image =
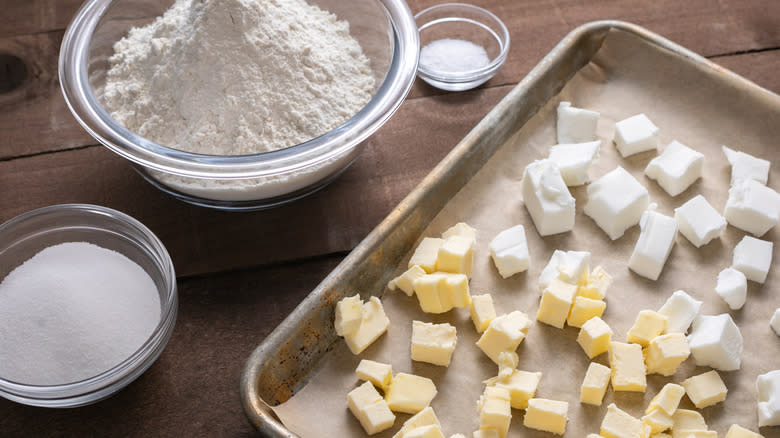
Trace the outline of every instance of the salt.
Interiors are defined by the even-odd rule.
[[[160,320],[160,297],[154,281],[140,266],[122,254],[85,242],[68,242],[48,247],[14,269],[0,284],[0,378],[30,385],[50,385],[76,382],[99,374],[117,365],[138,350],[152,334]]]
[[[465,72],[479,69],[489,64],[490,60],[485,49],[481,46],[469,41],[457,39],[452,39],[446,38],[433,41],[422,48],[420,54],[420,65],[431,70],[449,72]]]

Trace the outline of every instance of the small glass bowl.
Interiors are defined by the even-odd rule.
[[[106,398],[126,386],[146,371],[159,356],[170,338],[175,324],[178,302],[175,272],[167,251],[158,238],[145,226],[128,215],[105,207],[83,204],[64,204],[46,207],[28,212],[0,225],[0,281],[21,264],[42,250],[50,246],[67,242],[88,242],[120,253],[136,263],[148,273],[157,287],[160,297],[160,321],[146,342],[121,363],[99,374],[81,381],[52,385],[33,385],[13,381],[0,377],[0,396],[27,405],[49,407],[74,407],[90,404]]]
[[[463,91],[475,88],[493,77],[503,65],[506,59],[510,43],[509,33],[502,21],[489,11],[472,5],[460,3],[447,3],[428,8],[416,14],[415,18],[419,33],[422,50],[432,42],[444,39],[452,39],[468,41],[484,48],[490,61],[487,65],[475,69],[460,71],[446,71],[426,64],[422,56],[419,62],[417,76],[434,87],[449,91]]]

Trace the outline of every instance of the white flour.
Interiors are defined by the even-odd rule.
[[[302,0],[178,0],[166,13],[147,26],[133,29],[115,45],[104,93],[105,104],[113,117],[130,130],[158,143],[185,151],[217,155],[253,154],[288,147],[316,137],[345,122],[369,101],[374,89],[374,78],[368,61],[357,41],[350,36],[348,23]]]

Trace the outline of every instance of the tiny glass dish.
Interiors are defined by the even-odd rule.
[[[75,407],[94,403],[108,397],[126,386],[137,378],[152,365],[162,352],[170,338],[175,324],[178,302],[175,272],[169,254],[159,239],[146,227],[134,218],[112,209],[88,204],[61,204],[37,209],[18,216],[0,225],[0,281],[4,280],[9,273],[41,251],[51,246],[71,242],[87,242],[109,250],[115,251],[133,261],[149,275],[159,293],[160,313],[158,322],[145,342],[127,357],[116,365],[94,375],[77,381],[52,384],[28,383],[9,378],[0,374],[0,396],[22,404],[55,408]]]
[[[415,18],[419,33],[421,51],[417,74],[424,81],[437,88],[449,91],[463,91],[475,88],[495,76],[505,62],[510,44],[509,32],[501,20],[489,11],[472,5],[460,3],[447,3],[428,8],[416,14]]]

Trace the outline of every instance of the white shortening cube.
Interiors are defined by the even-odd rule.
[[[689,200],[681,206],[675,209],[675,219],[677,223],[679,231],[696,247],[700,247],[719,237],[727,225],[726,221],[702,195],[697,195]]]
[[[694,321],[692,331],[688,338],[690,350],[698,366],[709,366],[715,369],[726,371],[738,370],[741,365],[741,357],[743,350],[743,338],[738,328],[729,314],[721,314],[715,316],[701,315]]]
[[[775,370],[758,376],[756,380],[758,408],[758,423],[759,427],[774,426],[780,425],[780,370]]]
[[[524,203],[529,212],[536,228],[541,236],[545,236],[569,231],[573,229],[575,218],[575,200],[570,193],[556,164],[549,159],[535,161],[527,166],[524,171],[521,184],[521,189]]]
[[[507,278],[517,273],[525,271],[528,269],[530,262],[528,247],[523,225],[516,225],[497,234],[491,242],[489,246],[490,253],[494,263],[500,274],[503,278]]]
[[[623,157],[627,157],[642,152],[657,149],[658,137],[659,129],[650,120],[645,114],[639,114],[615,123],[614,141],[618,150]]]
[[[717,284],[715,290],[718,295],[728,304],[730,308],[734,310],[742,308],[746,302],[747,290],[747,278],[742,272],[733,268],[726,268],[719,273],[717,279]]]
[[[767,184],[770,167],[770,162],[764,159],[758,158],[740,151],[735,151],[724,145],[722,149],[726,157],[732,168],[731,173],[731,185],[741,180],[748,179],[752,179],[763,184]]]
[[[673,248],[677,232],[677,224],[674,219],[651,210],[647,210],[643,213],[640,223],[641,232],[628,263],[628,267],[638,274],[652,280],[657,280]]]
[[[676,196],[684,191],[699,178],[701,178],[703,169],[704,155],[677,141],[672,141],[659,156],[651,160],[645,170],[645,175],[650,178],[656,180],[661,187],[671,196]]]
[[[557,164],[563,179],[567,186],[578,186],[584,184],[589,181],[588,170],[593,161],[598,158],[601,141],[597,140],[589,142],[568,144],[559,144],[551,147],[548,158]]]
[[[780,220],[780,194],[774,190],[752,179],[737,181],[729,190],[729,195],[724,212],[725,219],[732,225],[756,236],[761,236],[775,226]]]
[[[590,252],[584,251],[567,251],[555,250],[552,255],[548,263],[542,271],[539,278],[538,284],[540,292],[544,290],[549,285],[553,279],[558,278],[568,283],[573,284],[585,283],[588,279],[588,272],[590,268]]]
[[[678,290],[670,296],[658,312],[667,317],[666,333],[677,332],[685,333],[693,321],[699,313],[703,302],[695,299],[682,290]]]
[[[584,213],[593,219],[600,228],[613,240],[622,236],[625,230],[638,223],[643,213],[649,205],[649,195],[647,189],[643,186],[626,170],[619,166],[589,185],[587,189],[588,201],[584,208]]]
[[[455,327],[447,323],[439,324],[425,323],[414,319],[413,326],[411,344],[411,359],[417,361],[425,362],[442,366],[449,366],[451,358],[457,343],[457,336]]]
[[[563,101],[559,103],[557,110],[557,137],[558,143],[578,143],[596,140],[596,132],[599,113],[595,111],[573,107],[570,102]]]
[[[773,242],[757,239],[750,236],[744,236],[742,240],[737,244],[734,250],[732,262],[732,268],[742,272],[748,280],[754,281],[760,283],[764,283],[771,267],[772,259]]]

